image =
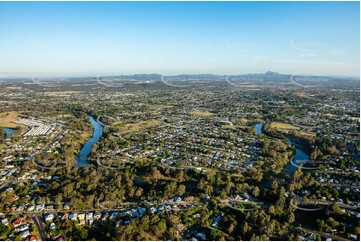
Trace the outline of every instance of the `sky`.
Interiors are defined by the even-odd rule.
[[[64,76],[111,75],[121,74],[156,73],[165,75],[206,73],[227,75],[251,73],[261,73],[269,71],[294,74],[360,76],[360,9],[359,2],[0,2],[0,76],[59,75]]]

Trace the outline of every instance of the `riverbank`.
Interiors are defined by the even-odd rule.
[[[290,160],[289,162],[278,176],[278,177],[283,178],[292,177],[294,172],[299,168],[293,164],[298,163],[300,161],[305,161],[309,160],[309,154],[308,152],[303,145],[288,138],[287,143],[294,146],[295,147],[295,151],[294,155]],[[267,174],[259,188],[267,188],[271,186],[272,182],[274,179],[274,175],[268,174]],[[255,126],[257,136],[258,135],[263,134],[267,136],[269,136],[268,134],[264,132],[263,127],[263,123],[257,123]],[[284,139],[284,137],[279,138],[272,135],[271,134],[271,138]]]

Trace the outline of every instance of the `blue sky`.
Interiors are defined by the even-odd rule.
[[[359,2],[164,2],[22,2],[0,2],[0,76],[16,76],[40,74],[61,75],[90,75],[113,74],[150,73],[170,74],[193,73],[236,74],[275,71],[283,73],[359,76],[360,50]]]

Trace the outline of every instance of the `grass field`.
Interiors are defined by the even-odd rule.
[[[300,128],[296,126],[291,125],[286,123],[278,122],[272,122],[271,124],[271,128],[274,129],[280,130],[283,131],[295,131],[300,130]]]
[[[157,126],[161,124],[161,121],[157,120],[151,120],[149,121],[144,121],[136,123],[130,124],[126,124],[116,133],[121,134],[123,134],[140,131],[140,130],[152,127]]]
[[[0,127],[10,128],[14,128],[22,126],[20,125],[12,122],[19,119],[18,114],[18,112],[11,111],[13,112],[8,112],[0,113]]]
[[[153,110],[161,110],[171,108],[175,106],[165,105],[155,105],[150,108]]]
[[[213,115],[213,113],[201,111],[193,111],[191,112],[190,113],[190,114],[195,115],[201,116],[208,117]]]
[[[314,137],[316,134],[312,132],[302,131],[301,131],[300,127],[294,126],[286,123],[278,122],[272,122],[271,124],[271,128],[282,132],[287,133],[291,131],[294,131],[298,133],[299,135],[304,136],[309,136]]]
[[[114,126],[123,127],[127,124],[121,121],[118,122],[115,122],[111,124]]]
[[[248,121],[248,120],[244,118],[241,118],[237,120],[237,124],[242,125],[246,125]]]
[[[236,129],[236,127],[231,125],[223,125],[222,127],[226,129],[232,129],[232,130]]]
[[[330,114],[324,114],[324,116],[333,118],[337,117],[337,115],[329,113]]]
[[[301,131],[303,132],[299,132],[300,135],[307,136],[315,137],[316,135],[316,133],[310,132],[305,132]]]
[[[306,93],[297,93],[294,95],[301,97],[314,97],[315,95],[314,94]]]

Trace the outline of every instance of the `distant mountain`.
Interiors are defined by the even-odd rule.
[[[343,82],[347,82],[351,83],[355,82],[359,82],[360,79],[355,77],[337,76],[326,76],[304,75],[300,75],[284,74],[276,72],[268,71],[264,73],[253,73],[234,75],[230,75],[227,77],[235,79],[237,78],[242,79],[246,82],[271,82],[276,83],[289,82],[291,77],[291,76],[298,77],[306,77],[323,80],[322,82],[332,83]],[[144,74],[122,75],[116,75],[102,76],[102,78],[110,78],[119,79],[116,81],[121,81],[122,77],[126,81],[132,80],[139,81],[144,81],[161,82],[162,75],[154,73],[150,74]],[[177,81],[176,79],[194,79],[208,81],[225,81],[226,75],[204,74],[181,74],[179,75],[166,75],[165,78],[173,78]],[[6,82],[18,82],[31,81],[31,78],[0,78],[1,81]],[[67,79],[69,81],[81,82],[84,81],[92,81],[97,77],[72,77]]]
[[[157,74],[135,74],[131,75],[118,75],[102,76],[100,77],[111,78],[124,78],[140,80],[160,79],[161,75]]]
[[[207,79],[215,79],[223,76],[211,74],[180,74],[182,75],[177,75],[172,77],[185,78],[190,78]]]

